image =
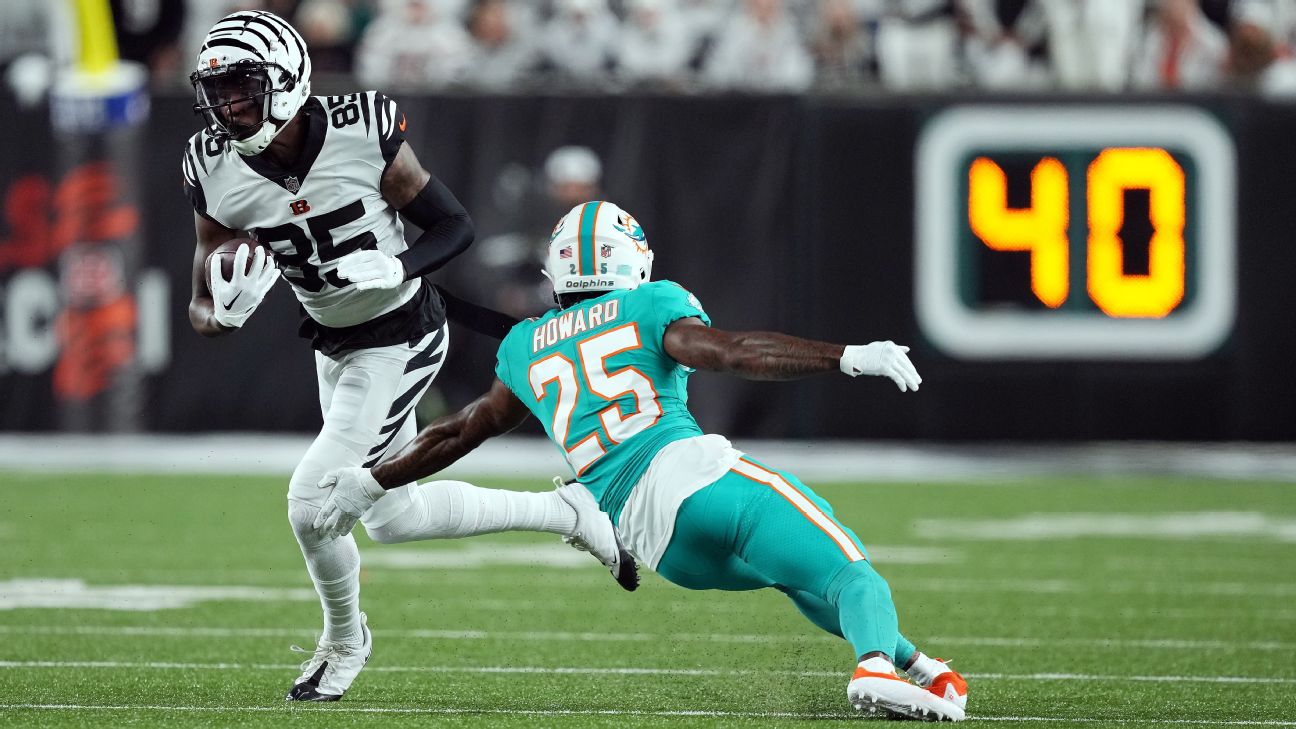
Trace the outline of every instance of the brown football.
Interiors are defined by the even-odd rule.
[[[262,246],[259,242],[250,238],[234,238],[223,243],[208,255],[206,271],[211,272],[211,260],[214,256],[220,263],[221,276],[227,281],[231,279],[233,273],[235,256],[240,246],[245,244],[250,247],[248,261],[244,274],[250,272],[253,254],[256,248]],[[211,283],[209,279],[209,289]]]

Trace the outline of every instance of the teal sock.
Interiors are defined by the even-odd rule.
[[[916,646],[904,636],[899,633],[895,650],[895,664],[897,667],[904,668],[910,664],[917,652]]]

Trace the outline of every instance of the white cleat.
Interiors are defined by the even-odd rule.
[[[361,612],[362,644],[353,646],[321,640],[310,659],[303,662],[301,666],[302,672],[286,696],[286,701],[308,701],[323,702],[340,700],[368,660],[372,651],[372,637],[367,625],[367,616]],[[290,649],[300,653],[308,653],[304,648],[294,645]]]
[[[962,707],[898,676],[891,662],[884,657],[876,656],[860,662],[847,688],[848,700],[856,709],[873,714],[882,712],[893,718],[903,718],[930,721],[962,721],[966,716]]]
[[[633,591],[639,586],[639,580],[636,561],[623,546],[618,535],[607,514],[600,510],[598,503],[584,485],[574,481],[564,484],[560,477],[554,477],[558,496],[576,511],[577,521],[572,533],[563,538],[564,542],[582,551],[588,551],[609,569],[617,583],[628,591]]]

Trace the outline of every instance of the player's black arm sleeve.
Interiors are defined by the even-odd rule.
[[[450,191],[435,176],[431,176],[423,187],[412,200],[398,211],[424,231],[410,248],[396,256],[403,263],[407,281],[433,272],[467,249],[474,239],[475,231],[470,217],[465,209]]]
[[[520,320],[507,314],[458,298],[440,285],[434,285],[444,301],[446,314],[449,319],[475,332],[501,341]]]

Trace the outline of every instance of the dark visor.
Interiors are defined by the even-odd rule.
[[[226,136],[238,140],[245,139],[255,133],[269,117],[271,89],[268,73],[265,64],[238,64],[231,66],[196,72],[190,76],[197,96],[193,111],[203,116],[209,129],[217,136]]]

